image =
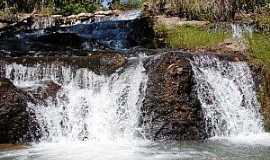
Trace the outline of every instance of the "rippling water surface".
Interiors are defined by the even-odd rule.
[[[27,146],[15,146],[13,147],[9,145],[0,147],[0,159],[3,160],[74,160],[270,160],[270,136],[266,134],[251,136],[246,137],[242,136],[231,138],[213,138],[205,142],[186,142],[176,143],[172,142],[168,143],[153,143],[148,141],[135,139],[131,141],[117,140],[109,142],[71,142],[47,143],[35,144]]]

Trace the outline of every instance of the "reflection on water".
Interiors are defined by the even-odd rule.
[[[158,143],[148,142],[144,140],[135,140],[131,142],[118,140],[109,142],[77,142],[47,143],[35,144],[31,146],[25,146],[25,148],[15,149],[7,145],[8,149],[0,148],[0,160],[78,160],[269,160],[270,154],[269,150],[270,146],[270,136],[266,134],[259,136],[242,137],[242,139],[247,139],[246,144],[240,137],[231,139],[214,138],[204,142],[186,142],[176,143],[172,142],[168,143]]]

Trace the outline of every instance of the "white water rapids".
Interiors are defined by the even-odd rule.
[[[221,61],[217,58],[206,56],[195,56],[192,64],[195,77],[197,84],[197,89],[198,97],[202,105],[204,111],[206,123],[206,129],[210,135],[215,136],[230,137],[242,135],[247,135],[263,133],[263,127],[262,118],[260,112],[260,106],[256,96],[255,86],[251,72],[248,65],[244,62],[237,62]]]
[[[62,85],[62,89],[57,95],[56,100],[48,99],[46,106],[40,106],[30,105],[36,112],[39,123],[42,125],[43,141],[51,142],[70,141],[95,141],[99,142],[124,141],[128,141],[132,140],[136,132],[140,132],[138,128],[139,111],[143,98],[143,94],[147,77],[141,62],[138,64],[131,65],[122,72],[116,73],[109,76],[105,76],[97,75],[85,68],[78,69],[74,70],[70,67],[53,64],[47,66],[39,65],[28,67],[16,64],[12,64],[6,67],[6,77],[10,78],[14,76],[13,81],[15,85],[24,87],[30,85],[40,80],[52,80]]]
[[[5,65],[6,71],[6,77],[12,79],[15,85],[22,87],[35,86],[40,80],[52,80],[62,85],[62,89],[57,95],[56,99],[47,99],[47,105],[29,105],[36,111],[38,120],[42,127],[43,136],[41,143],[31,145],[20,150],[0,151],[0,159],[7,160],[78,160],[208,160],[212,159],[221,160],[259,160],[270,157],[269,151],[270,137],[265,133],[262,137],[263,130],[261,118],[259,111],[260,106],[256,99],[256,94],[254,90],[254,83],[248,66],[242,62],[226,62],[205,56],[198,56],[192,63],[194,74],[197,84],[197,92],[206,116],[207,130],[211,131],[211,135],[220,136],[216,139],[211,139],[205,143],[195,142],[178,142],[162,143],[152,142],[143,138],[143,132],[138,126],[140,111],[145,92],[148,77],[140,58],[124,69],[120,69],[115,73],[109,76],[98,75],[86,68],[75,69],[74,67],[57,64],[39,64],[31,66],[25,66],[14,63]],[[219,138],[224,137],[233,137],[229,141]],[[249,148],[240,144],[250,144]]]

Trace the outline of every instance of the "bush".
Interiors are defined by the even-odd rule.
[[[112,1],[112,6],[111,8],[115,9],[124,10],[133,9],[137,9],[141,8],[144,1],[142,0],[128,0],[126,1],[128,2],[124,3],[119,0],[114,0],[116,1]]]
[[[5,7],[12,8],[16,8],[17,13],[18,12],[23,12],[30,13],[34,11],[34,10],[39,12],[42,13],[48,14],[53,13],[57,11],[68,12],[71,14],[76,14],[82,12],[94,12],[97,8],[99,1],[93,0],[64,0],[66,1],[60,0],[42,0],[44,1],[38,0],[0,0],[0,9],[2,9],[2,11]]]
[[[255,11],[255,9],[263,6],[267,4],[270,0],[150,0],[151,7],[156,14],[164,13],[166,14],[173,15],[177,15],[181,17],[185,17],[189,19],[196,20],[200,20],[221,21],[225,21],[232,20],[234,17],[235,13],[240,11],[253,12]]]
[[[93,4],[85,3],[79,3],[71,4],[67,3],[66,5],[65,3],[62,9],[62,12],[70,14],[76,14],[84,12],[89,12],[91,13],[97,10],[97,5]]]

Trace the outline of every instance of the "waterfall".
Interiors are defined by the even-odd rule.
[[[262,121],[262,118],[259,111],[260,109],[260,105],[257,100],[253,78],[250,70],[248,66],[245,62],[236,62],[222,61],[212,56],[195,56],[192,62],[193,70],[195,76],[197,93],[203,109],[206,123],[206,131],[212,136],[233,136],[263,133]]]
[[[125,140],[130,141],[141,131],[138,127],[138,122],[140,114],[139,110],[142,103],[143,95],[147,79],[142,62],[138,60],[124,69],[121,69],[115,73],[109,76],[101,75],[97,75],[86,68],[75,69],[71,66],[66,66],[54,63],[45,65],[39,64],[32,66],[25,66],[15,63],[6,65],[6,77],[12,79],[15,85],[25,87],[35,85],[38,81],[45,80],[52,80],[57,83],[61,84],[62,88],[55,98],[48,98],[46,105],[34,105],[29,102],[29,106],[35,110],[39,124],[41,125],[43,134],[42,141],[46,142],[73,141],[93,141],[98,142],[102,141],[106,142],[111,141]]]
[[[234,39],[238,40],[242,40],[245,39],[245,36],[250,36],[251,38],[254,31],[254,26],[250,25],[241,24],[243,25],[237,24],[231,24],[232,31],[232,35]]]

